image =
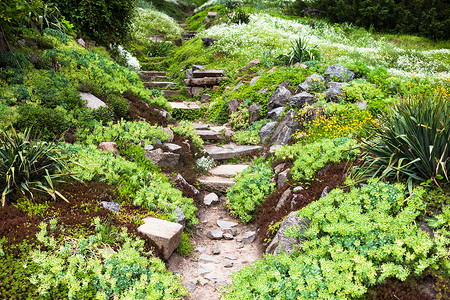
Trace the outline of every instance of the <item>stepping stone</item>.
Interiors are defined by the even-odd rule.
[[[87,107],[92,109],[96,109],[102,107],[107,107],[106,103],[105,103],[100,99],[93,95],[94,94],[81,92],[79,94],[82,99],[87,101]]]
[[[157,76],[165,76],[166,74],[166,72],[162,71],[139,71],[138,74],[141,80],[148,81],[153,80],[150,78],[153,78]]]
[[[218,240],[222,239],[223,235],[223,232],[219,229],[215,229],[217,230],[209,230],[206,235],[209,238],[213,240]]]
[[[199,262],[212,263],[216,263],[216,265],[220,261],[215,258],[206,254],[201,254],[199,257]]]
[[[201,109],[201,108],[197,103],[193,102],[169,102],[169,103],[172,108],[173,109],[190,110]]]
[[[211,130],[197,130],[197,134],[204,140],[222,140],[223,138],[223,136],[221,132],[219,132]]]
[[[175,82],[163,81],[152,81],[150,82],[144,82],[144,86],[147,88],[149,87],[153,87],[168,88],[176,86],[176,84]]]
[[[189,40],[195,37],[196,33],[183,33],[181,34],[183,39],[185,40]]]
[[[164,97],[167,97],[175,95],[180,95],[181,93],[181,91],[179,90],[161,90],[161,93],[162,91]]]
[[[167,148],[168,150],[172,152],[176,152],[182,149],[182,147],[176,144],[170,143],[163,143],[163,146]]]
[[[209,124],[194,123],[190,124],[195,128],[193,129],[200,130],[208,130],[210,126]]]
[[[253,242],[256,238],[256,232],[254,231],[247,231],[249,232],[245,232],[242,238],[242,242],[245,244],[249,244]]]
[[[237,259],[234,255],[230,254],[226,254],[225,257],[226,258],[230,260],[237,260]]]
[[[244,170],[249,167],[249,165],[237,164],[235,165],[221,165],[209,170],[209,173],[215,176],[228,177],[228,178],[233,177]]]
[[[226,178],[211,176],[203,176],[199,178],[198,177],[198,182],[206,187],[207,189],[215,191],[222,193],[225,193],[228,188],[234,186],[236,182],[234,179],[230,178]]]
[[[227,71],[222,70],[210,69],[204,69],[200,70],[197,70],[193,71],[193,77],[195,78],[214,77],[221,77],[225,76],[226,72]]]
[[[147,236],[161,248],[163,249],[163,253],[164,259],[168,259],[172,253],[179,245],[181,241],[181,237],[183,226],[179,224],[151,217],[148,217],[143,220],[145,224],[139,226],[137,230]]]
[[[217,146],[207,146],[206,145],[205,150],[213,159],[217,160],[221,160],[228,159],[242,155],[250,154],[251,153],[256,150],[259,150],[263,147],[259,146],[238,145],[232,144],[228,144],[221,147]]]
[[[223,81],[225,81],[229,79],[226,77],[202,77],[204,78],[199,78],[185,79],[185,84],[189,86],[210,86],[217,85]]]
[[[204,204],[208,206],[212,204],[213,203],[219,202],[219,197],[214,193],[210,193],[204,197]]]
[[[218,226],[222,229],[228,229],[238,225],[238,223],[234,222],[227,221],[223,220],[218,220],[216,221]]]

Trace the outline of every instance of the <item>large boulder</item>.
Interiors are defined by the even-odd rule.
[[[298,129],[300,124],[298,118],[299,120],[297,113],[292,109],[290,109],[283,118],[276,128],[270,140],[270,144],[283,145],[287,144],[291,139],[296,129]]]
[[[276,122],[270,122],[268,123],[262,127],[259,133],[259,136],[262,144],[263,144],[268,140],[275,129],[278,123]]]
[[[239,108],[240,103],[238,99],[232,99],[227,101],[227,105],[231,113],[237,112]]]
[[[316,102],[316,98],[311,94],[306,92],[303,92],[299,93],[290,97],[288,101],[289,101],[289,104],[293,107],[301,108],[302,107],[306,104],[314,104],[312,103]]]
[[[285,107],[278,107],[273,109],[267,113],[267,118],[268,118],[274,121],[279,120],[277,119],[281,116],[285,109]]]
[[[285,86],[281,85],[279,85],[269,99],[267,105],[267,109],[270,111],[275,108],[283,106],[288,100],[292,95],[292,94]]]
[[[282,252],[289,253],[293,252],[296,248],[300,247],[300,243],[299,239],[293,237],[289,237],[285,235],[288,227],[295,227],[299,231],[304,232],[304,227],[306,227],[310,224],[308,219],[297,216],[297,212],[291,212],[282,222],[278,231],[272,241],[266,249],[266,253],[279,254]]]
[[[153,150],[149,151],[145,151],[145,156],[153,163],[163,168],[174,168],[179,162],[180,155],[175,153],[169,152],[165,152],[161,149],[160,148]]]
[[[331,65],[326,69],[325,74],[325,78],[328,82],[329,81],[348,82],[354,79],[356,74],[352,71],[340,65]]]

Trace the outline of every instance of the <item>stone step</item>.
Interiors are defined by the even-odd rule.
[[[193,71],[193,77],[195,78],[214,77],[221,77],[225,76],[226,72],[225,70],[207,69],[200,69],[202,70],[197,70]]]
[[[227,178],[215,176],[202,176],[197,179],[199,183],[205,187],[208,190],[221,193],[226,193],[226,190],[230,187],[234,186],[237,182],[232,178]]]
[[[146,88],[151,87],[168,88],[173,87],[177,85],[175,82],[165,81],[153,81],[149,82],[144,82],[144,85]]]
[[[163,250],[164,259],[168,259],[174,250],[177,248],[181,241],[181,235],[183,230],[183,226],[177,223],[170,222],[165,220],[158,219],[150,217],[148,217],[143,220],[145,224],[139,226],[137,230],[150,238],[159,247]]]
[[[166,97],[176,95],[180,95],[181,93],[181,91],[179,90],[161,90],[161,93],[162,91],[164,97]]]
[[[205,146],[205,150],[212,158],[216,160],[220,160],[229,159],[235,157],[252,153],[254,151],[259,150],[263,147],[259,146],[238,145],[232,144],[227,144],[223,146],[215,146],[213,145],[209,146]]]
[[[173,110],[174,109],[191,110],[197,109],[201,109],[201,107],[195,102],[169,102],[169,103]]]
[[[197,123],[191,123],[191,125],[195,128],[193,129],[200,130],[207,130],[211,127],[210,126],[209,124]]]
[[[233,177],[244,170],[249,167],[249,165],[239,164],[228,164],[224,165],[221,165],[209,170],[209,173],[214,176],[226,177],[227,178]]]
[[[165,76],[166,74],[166,72],[160,71],[139,71],[138,74],[141,79],[142,80],[147,81],[151,81],[154,79],[150,79],[158,76]]]
[[[183,39],[185,40],[189,40],[195,37],[196,34],[187,33],[183,33],[181,34]]]
[[[221,140],[224,138],[221,132],[210,130],[196,130],[197,134],[204,140]]]
[[[229,79],[226,77],[202,77],[204,78],[199,78],[185,79],[185,84],[189,86],[212,86],[217,85],[223,81],[225,81]]]

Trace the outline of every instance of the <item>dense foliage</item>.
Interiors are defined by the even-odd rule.
[[[335,189],[328,195],[300,210],[298,214],[309,221],[306,228],[290,228],[290,236],[301,239],[301,251],[276,256],[268,255],[234,274],[229,294],[224,295],[224,299],[249,299],[253,298],[288,299],[304,298],[309,299],[358,298],[365,294],[369,286],[380,283],[387,278],[397,278],[403,281],[410,276],[422,274],[429,267],[437,267],[447,259],[447,247],[450,241],[443,235],[437,235],[433,239],[417,225],[415,221],[425,207],[423,200],[424,190],[417,189],[408,199],[404,195],[404,188],[400,185],[392,185],[373,181],[360,188],[352,188],[350,192],[346,193],[340,189]]]
[[[428,1],[418,0],[411,1],[399,0],[367,1],[350,1],[328,0],[300,1],[300,7],[305,8],[311,6],[322,11],[332,22],[350,22],[368,28],[372,26],[377,30],[388,30],[401,33],[418,34],[437,39],[450,39],[450,34],[448,30],[450,26],[450,10],[445,1],[439,0]]]

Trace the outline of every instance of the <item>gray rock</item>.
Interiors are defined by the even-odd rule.
[[[239,89],[243,84],[243,83],[241,80],[234,88],[233,87],[231,91],[233,92]]]
[[[327,196],[331,190],[332,189],[328,186],[326,186],[323,190],[321,194],[320,198]]]
[[[287,228],[292,226],[298,228],[301,232],[305,232],[303,227],[308,226],[309,222],[308,219],[297,216],[297,212],[291,212],[282,222],[278,231],[272,241],[266,249],[266,253],[279,254],[283,251],[287,253],[290,253],[299,246],[299,239],[292,237],[287,237],[285,234]]]
[[[174,137],[174,135],[173,130],[167,127],[163,127],[165,128],[161,128],[169,135],[169,139],[168,137],[167,142],[171,143],[173,141]]]
[[[192,283],[190,282],[185,285],[185,286],[189,292],[190,293],[194,292],[196,288],[196,283]]]
[[[227,240],[233,240],[234,238],[234,236],[232,234],[228,233],[224,233],[223,236],[224,239]]]
[[[224,233],[230,234],[234,237],[235,236],[239,233],[239,230],[235,228],[228,228],[224,230],[226,232]]]
[[[255,122],[261,119],[260,111],[263,109],[261,105],[257,103],[253,103],[248,109],[249,117],[249,123],[250,125]]]
[[[231,113],[237,112],[240,104],[239,100],[235,99],[230,99],[232,100],[227,101],[227,104],[229,109]]]
[[[291,192],[291,190],[289,187],[282,195],[279,200],[275,208],[276,213],[280,209],[285,205],[288,198]]]
[[[216,222],[218,226],[222,229],[228,229],[238,225],[238,223],[234,222],[227,221],[223,220],[217,220]]]
[[[177,213],[176,223],[177,223],[183,226],[183,228],[185,228],[186,222],[186,218],[183,212],[180,207],[177,206],[175,210],[176,215]]]
[[[249,86],[252,86],[259,80],[260,76],[255,76],[257,77],[252,78],[249,84]]]
[[[215,258],[211,256],[205,254],[201,254],[199,257],[199,262],[212,263],[217,263],[215,264],[220,263],[218,262],[220,261]]]
[[[219,255],[221,252],[219,248],[218,247],[214,247],[212,250],[212,254],[215,255]]]
[[[346,82],[338,82],[330,81],[326,86],[327,89],[338,87],[342,87],[350,84]]]
[[[206,248],[202,247],[199,247],[195,248],[195,250],[201,253],[204,253],[206,250]]]
[[[287,178],[289,173],[291,169],[289,168],[283,171],[278,174],[277,182],[277,186],[278,188],[282,188],[287,181]]]
[[[144,225],[139,226],[137,230],[147,236],[161,249],[163,249],[163,253],[164,259],[168,259],[174,250],[177,248],[181,241],[181,236],[183,228],[180,224],[170,222],[163,220],[150,217],[144,218]]]
[[[214,193],[210,193],[204,197],[204,204],[208,206],[209,206],[213,203],[215,203],[219,202],[219,197]]]
[[[201,69],[205,69],[207,67],[200,65],[193,65],[191,69],[186,70],[185,75],[186,75],[186,79],[192,79],[193,77],[193,71]]]
[[[247,231],[249,232],[245,232],[242,237],[242,243],[247,244],[249,244],[253,242],[256,238],[256,231]]]
[[[301,92],[289,98],[289,104],[293,107],[301,108],[302,107],[306,104],[312,104],[316,102],[316,98],[312,94],[305,92]]]
[[[326,69],[325,74],[325,78],[327,81],[331,81],[348,82],[354,79],[355,75],[356,74],[352,71],[340,65],[331,65]]]
[[[217,39],[211,38],[201,38],[204,46],[207,47],[213,46],[216,41],[217,41]]]
[[[226,178],[215,176],[202,176],[197,179],[197,180],[201,185],[205,187],[206,190],[214,191],[220,193],[226,193],[227,189],[233,186],[237,183],[236,182],[233,178]]]
[[[229,262],[223,265],[225,266],[223,267],[228,268],[232,268],[233,267],[233,263]]]
[[[227,259],[232,260],[237,260],[237,259],[234,255],[230,254],[226,254],[224,257]]]
[[[292,138],[292,136],[296,129],[298,129],[300,124],[299,122],[297,113],[291,108],[286,114],[276,128],[269,142],[270,144],[283,145],[287,144]]]
[[[268,92],[267,87],[264,87],[260,89],[257,93],[257,95],[266,94]]]
[[[146,151],[145,153],[145,157],[147,158],[153,163],[163,168],[173,168],[179,163],[180,155],[175,153],[169,152],[165,152],[161,149],[154,149],[156,150]]]
[[[292,95],[292,93],[284,86],[283,85],[279,85],[269,99],[267,104],[267,108],[269,111],[275,108],[283,106],[288,100]]]
[[[213,240],[218,240],[222,239],[223,235],[223,233],[220,229],[216,229],[214,230],[209,230],[206,235],[207,235],[207,237]]]
[[[223,138],[223,137],[222,133],[217,131],[211,130],[197,130],[196,133],[204,140],[222,140]]]
[[[154,146],[152,145],[144,145],[144,150],[149,151],[154,150]]]
[[[279,86],[283,86],[288,89],[289,89],[291,85],[291,81],[287,80],[279,84]]]
[[[221,165],[209,170],[209,173],[216,176],[226,177],[228,178],[236,176],[236,175],[244,170],[249,167],[249,165],[239,164],[234,165],[228,164],[224,165]]]
[[[323,76],[316,74],[312,74],[311,76],[307,77],[305,81],[302,84],[298,85],[295,91],[298,92],[305,91],[305,92],[311,89],[312,86],[320,84],[325,84],[325,80]]]
[[[255,59],[251,61],[243,68],[243,70],[247,70],[261,63],[262,62],[258,59]]]
[[[176,183],[177,183],[183,187],[189,190],[196,196],[197,196],[201,193],[200,192],[197,188],[190,184],[183,178],[181,174],[177,174],[176,181],[175,179]]]
[[[277,173],[281,171],[281,170],[285,168],[286,164],[287,163],[282,163],[278,164],[276,167],[275,165],[274,171]]]
[[[285,109],[285,107],[277,107],[279,108],[274,108],[274,109],[268,112],[267,117],[268,118],[274,121],[279,120],[277,119],[281,116]]]
[[[102,201],[101,204],[104,208],[116,213],[119,213],[120,209],[120,204],[118,202],[114,201],[109,201],[111,202],[106,201]]]
[[[278,145],[276,144],[271,146],[270,145],[269,152],[270,153],[275,153],[276,150],[282,147],[282,145]]]
[[[250,154],[254,151],[259,150],[263,147],[259,146],[239,145],[231,144],[227,144],[222,146],[215,146],[213,145],[205,147],[205,150],[213,159],[218,160],[228,159],[239,156],[243,155]]]
[[[344,100],[345,99],[342,88],[341,86],[335,86],[337,87],[328,88],[330,89],[326,90],[326,98],[325,96],[326,101],[331,102],[339,102]]]
[[[82,99],[87,101],[87,107],[91,109],[97,109],[101,107],[107,107],[106,103],[105,103],[101,100],[92,94],[88,93],[80,92],[79,94]]]
[[[262,127],[259,133],[261,144],[263,144],[269,139],[276,127],[278,123],[276,122],[270,122],[268,123]]]
[[[200,101],[203,103],[208,102],[210,101],[212,97],[210,96],[212,95],[207,94],[203,94],[201,97]]]
[[[173,152],[177,152],[183,149],[182,148],[182,147],[176,144],[170,143],[163,143],[163,145],[162,146],[166,148],[169,151]]]

